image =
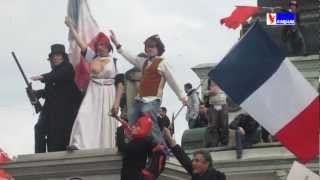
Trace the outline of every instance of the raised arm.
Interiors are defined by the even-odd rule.
[[[110,30],[110,34],[111,34],[110,38],[112,42],[116,47],[118,52],[119,53],[130,63],[141,70],[144,62],[146,58],[141,56],[134,56],[129,52],[124,49],[118,40],[118,39],[115,34],[112,30]]]
[[[87,48],[87,45],[80,37],[78,33],[74,27],[73,23],[70,17],[65,17],[65,23],[67,27],[68,27],[76,42],[80,48],[83,53]]]
[[[180,163],[191,176],[192,174],[192,161],[184,151],[176,142],[171,136],[170,131],[168,128],[164,128],[164,137],[166,140],[175,157],[177,158]]]

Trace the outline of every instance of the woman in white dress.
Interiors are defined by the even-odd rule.
[[[112,51],[112,47],[108,38],[104,33],[99,33],[97,37],[97,41],[95,44],[95,51],[85,43],[84,43],[74,28],[70,19],[66,16],[65,23],[69,28],[81,50],[83,56],[90,65],[90,81],[86,93],[79,110],[78,114],[74,123],[69,143],[68,150],[83,149],[106,148],[115,148],[115,133],[117,125],[117,121],[108,116],[110,111],[117,113],[119,106],[118,101],[114,100],[121,97],[121,92],[116,91],[115,85],[116,67],[114,62],[109,53]]]

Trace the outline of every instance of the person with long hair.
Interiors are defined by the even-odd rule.
[[[115,147],[115,134],[117,126],[116,121],[111,119],[109,115],[110,111],[117,113],[119,108],[119,103],[117,103],[116,99],[121,97],[122,93],[119,89],[116,94],[115,84],[116,70],[116,65],[114,60],[111,55],[113,49],[108,37],[104,33],[100,32],[96,37],[95,46],[92,48],[87,45],[80,37],[77,31],[76,31],[70,18],[66,16],[65,23],[66,24],[81,50],[82,55],[90,65],[90,81],[73,127],[70,140],[69,150],[84,149],[107,148],[111,148]]]

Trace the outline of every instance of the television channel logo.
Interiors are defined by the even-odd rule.
[[[296,21],[296,17],[294,13],[288,12],[283,12],[279,13],[267,13],[266,16],[266,21],[267,25],[295,25]]]

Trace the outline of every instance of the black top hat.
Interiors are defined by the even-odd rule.
[[[65,51],[65,46],[61,44],[54,44],[52,45],[51,46],[51,51],[49,55],[49,57],[50,59],[52,55],[55,54],[60,54],[67,55]]]

